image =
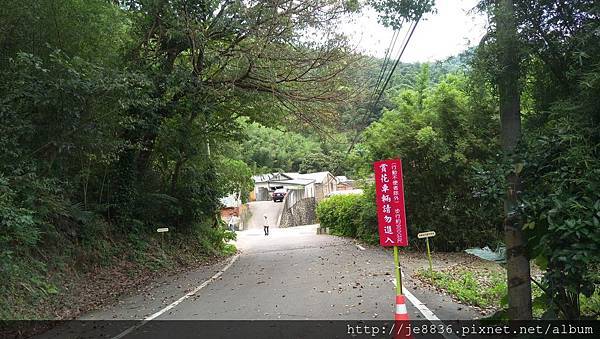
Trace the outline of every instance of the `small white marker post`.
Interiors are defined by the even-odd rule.
[[[170,230],[167,228],[158,228],[156,231],[156,232],[161,233],[161,248],[164,248],[164,233],[168,232]]]
[[[426,239],[426,243],[427,253],[429,264],[430,274],[433,279],[432,266],[432,264],[430,251],[429,240],[427,240],[431,237],[433,237],[436,235],[435,231],[430,231],[426,232],[418,233],[417,237],[420,238],[424,238]]]

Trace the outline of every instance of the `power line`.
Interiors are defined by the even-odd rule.
[[[376,101],[374,102],[373,107],[374,109],[377,104],[381,98],[394,72],[397,67],[404,52],[421,18],[421,16],[419,16],[412,26],[412,29],[409,29],[410,32],[406,39],[406,40],[398,57],[386,80],[386,81],[381,89],[381,90]]]
[[[391,40],[385,55],[384,61],[383,61],[379,75],[373,91],[373,94],[371,95],[372,99],[373,99],[379,88],[379,86],[384,77],[387,67],[389,63],[390,57],[395,47],[397,40],[399,36],[399,30],[394,30],[394,33]]]
[[[413,35],[414,32],[421,18],[423,13],[421,13],[417,19],[411,24],[412,28],[410,26],[401,45],[402,47],[394,64],[388,75],[384,84],[381,88],[378,95],[376,99],[371,106],[371,110],[364,117],[362,124],[365,124],[371,117],[375,110],[376,106],[380,100],[394,72],[397,67],[404,52]],[[348,156],[354,147],[357,141],[361,131],[357,129],[356,133],[344,157],[344,160],[338,164],[335,170],[337,172],[341,163],[346,161]]]

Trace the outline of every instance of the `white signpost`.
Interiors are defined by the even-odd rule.
[[[435,231],[430,231],[426,232],[418,233],[417,237],[420,238],[427,238],[432,237],[436,235]]]
[[[433,278],[432,268],[432,264],[430,252],[429,239],[430,237],[434,237],[436,235],[435,231],[430,231],[426,232],[418,233],[417,237],[420,239],[425,238],[426,240],[426,244],[428,260],[429,262],[430,274]]]
[[[158,228],[156,231],[156,232],[161,233],[161,248],[164,248],[164,234],[169,231],[169,228]]]

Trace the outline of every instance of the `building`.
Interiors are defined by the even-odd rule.
[[[318,201],[326,197],[328,194],[337,190],[337,182],[334,176],[329,172],[325,172],[309,173],[303,174],[291,172],[292,173],[272,173],[253,176],[255,184],[252,200],[263,201],[271,199],[271,193],[275,190],[281,188],[288,190],[302,190],[305,198],[314,197]]]
[[[329,172],[317,172],[315,173],[298,174],[296,177],[298,179],[308,179],[314,181],[314,195],[311,195],[311,197],[315,197],[318,202],[323,199],[332,192],[337,191],[337,182],[334,175]]]
[[[270,195],[275,189],[284,187],[278,187],[278,184],[272,183],[271,182],[290,180],[293,178],[282,173],[269,173],[267,174],[262,174],[253,176],[254,183],[254,189],[252,193],[250,198],[251,200],[262,201],[270,200]]]
[[[354,180],[349,179],[345,176],[336,176],[337,186],[337,191],[354,190],[355,188],[355,184]]]

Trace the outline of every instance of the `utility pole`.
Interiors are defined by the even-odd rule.
[[[518,207],[518,200],[521,193],[520,167],[516,155],[516,149],[521,137],[520,96],[519,76],[520,68],[517,29],[513,0],[496,0],[495,17],[497,32],[497,41],[499,49],[500,72],[498,82],[500,105],[502,146],[505,158],[511,165],[511,170],[506,178],[507,188],[504,204],[504,227],[507,258],[507,272],[508,302],[509,306],[508,315],[511,320],[528,320],[532,318],[532,309],[530,271],[530,265],[526,249],[526,242],[522,230],[522,219]]]

